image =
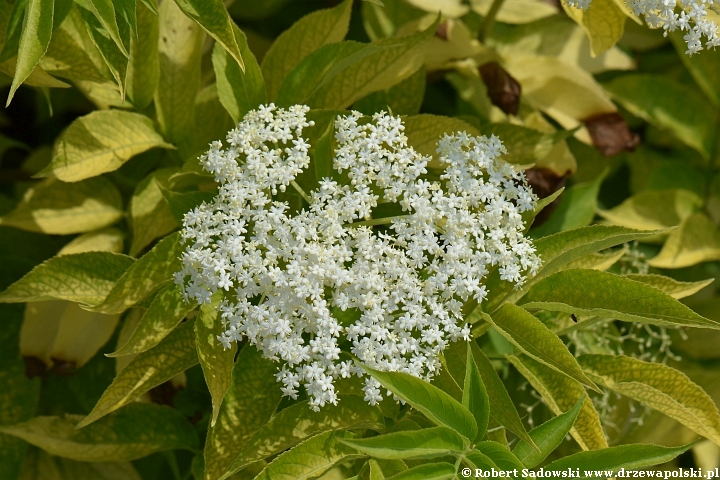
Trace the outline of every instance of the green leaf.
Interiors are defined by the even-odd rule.
[[[697,84],[705,94],[716,106],[720,106],[720,61],[715,55],[688,55],[684,53],[687,49],[687,45],[683,38],[683,34],[679,31],[675,32],[671,32],[669,36],[679,56]]]
[[[150,455],[155,452],[176,449],[195,450],[198,444],[198,439],[194,428],[180,412],[174,409],[149,403],[132,403],[125,408],[85,428],[75,429],[76,424],[83,416],[67,414],[63,416],[39,416],[25,422],[8,427],[0,427],[0,431],[21,438],[31,444],[39,447],[51,454],[80,461],[101,462],[129,461]]]
[[[640,469],[669,462],[689,449],[693,444],[671,448],[654,445],[642,444],[616,446],[594,451],[579,452],[555,461],[544,467],[545,471],[563,471],[579,469],[581,474],[580,478],[611,477],[621,469],[630,470]],[[594,472],[598,471],[599,475]]]
[[[632,113],[661,128],[667,129],[685,144],[695,149],[708,159],[714,150],[717,115],[713,107],[698,93],[693,88],[679,83],[670,77],[646,74],[630,74],[620,76],[603,86],[615,99]]]
[[[31,272],[13,284],[0,294],[0,303],[34,302],[49,300],[67,300],[83,304],[95,304],[105,298],[120,277],[134,262],[132,258],[124,255],[107,252],[89,252],[73,255],[66,255],[52,258],[34,268]]]
[[[437,27],[437,21],[426,30],[412,36],[384,39],[368,44],[347,41],[322,47],[310,54],[297,65],[284,81],[278,93],[277,103],[282,106],[288,106],[298,103],[306,104],[314,108],[345,108],[370,93],[390,87],[409,77],[422,66],[424,59],[424,48]]]
[[[361,99],[353,104],[353,109],[361,112],[367,115],[371,115],[376,112],[389,110],[395,115],[416,115],[419,113],[424,96],[426,84],[426,71],[424,67],[421,68],[404,80],[389,88],[372,93]]]
[[[622,248],[609,253],[596,253],[588,255],[565,265],[562,269],[591,269],[605,271],[620,260],[625,254],[625,252]]]
[[[230,387],[232,380],[232,370],[237,349],[236,343],[226,350],[218,339],[219,335],[225,331],[218,313],[219,299],[208,304],[202,305],[194,326],[196,339],[197,353],[212,400],[212,412],[211,425],[215,424],[225,395]]]
[[[319,182],[326,178],[335,178],[339,174],[333,169],[334,157],[334,137],[335,133],[334,126],[334,122],[330,121],[324,134],[317,141],[313,158],[316,178]]]
[[[120,51],[126,58],[129,54],[126,45],[129,41],[129,35],[126,39],[120,29],[120,25],[117,21],[114,3],[112,0],[83,0],[83,7],[87,8],[95,17],[104,30]],[[120,0],[118,3],[124,2],[126,0]]]
[[[376,460],[372,459],[368,461],[369,469],[369,480],[385,480],[385,477],[380,466]]]
[[[642,230],[654,230],[677,226],[703,206],[703,200],[690,191],[679,189],[670,189],[668,190],[651,190],[643,191],[629,198],[619,205],[609,210],[599,211],[600,216],[614,224]]]
[[[168,204],[173,217],[178,224],[182,224],[183,219],[185,214],[193,209],[203,203],[211,203],[217,194],[217,191],[201,191],[175,192],[167,189],[160,186],[161,190]]]
[[[178,324],[192,311],[198,306],[194,303],[184,301],[181,286],[171,284],[162,289],[155,297],[147,310],[140,319],[133,333],[124,345],[115,352],[106,355],[110,357],[116,357],[128,355],[135,355],[147,351],[158,344],[173,331]]]
[[[606,448],[607,442],[601,425],[599,416],[591,401],[587,396],[584,388],[577,382],[564,375],[559,374],[554,370],[526,356],[507,356],[508,359],[528,381],[533,388],[541,394],[550,410],[557,415],[561,415],[565,412],[573,408],[575,404],[585,397],[583,404],[574,425],[570,430],[570,434],[584,450],[592,450]]]
[[[533,445],[533,441],[527,432],[520,418],[515,406],[498,374],[489,359],[475,343],[471,341],[471,346],[473,357],[488,394],[490,411],[489,412],[490,416],[521,439]]]
[[[136,0],[113,0],[113,5],[116,9],[116,22],[119,18],[123,19],[129,28],[132,35],[132,39],[138,39],[138,17]]]
[[[121,313],[131,306],[142,300],[172,280],[172,274],[180,269],[180,256],[184,248],[178,232],[161,239],[152,249],[129,268],[118,281],[103,302],[94,306],[91,310],[106,313]]]
[[[124,233],[118,229],[113,227],[106,227],[106,228],[83,234],[75,238],[58,251],[57,256],[97,251],[103,251],[115,253],[121,253],[124,248]]]
[[[417,152],[423,155],[432,157],[436,157],[437,142],[446,134],[450,134],[461,131],[464,131],[471,135],[477,136],[481,134],[477,129],[460,119],[428,114],[421,114],[419,115],[411,116],[404,119],[405,127],[405,133],[408,138],[408,144],[414,148]],[[436,159],[427,164],[432,168],[444,168]]]
[[[519,302],[526,309],[541,309],[576,314],[581,313],[626,321],[665,325],[720,329],[720,323],[702,317],[669,295],[656,288],[620,275],[594,270],[573,269],[555,273],[530,288],[528,292]]]
[[[194,143],[193,151],[197,153],[191,155],[188,161],[198,159],[195,155],[199,152],[204,152],[208,149],[208,145],[212,142],[226,137],[228,132],[233,129],[236,125],[232,118],[220,101],[218,94],[218,87],[216,83],[211,83],[200,90],[196,98],[195,105],[195,122],[193,139]],[[206,172],[205,173],[208,179],[207,183],[213,183],[214,177]],[[201,168],[197,171],[202,171],[202,167]],[[200,185],[196,183],[193,185]]]
[[[81,462],[60,457],[52,456],[42,450],[37,449],[27,452],[20,480],[143,480],[140,475],[130,462]]]
[[[522,464],[508,448],[501,444],[493,441],[484,441],[476,445],[476,451],[477,451],[491,459],[499,468],[499,469],[506,470],[522,469]]]
[[[361,364],[364,370],[399,398],[412,406],[437,425],[450,427],[468,439],[474,439],[478,430],[475,420],[469,411],[449,395],[436,387],[422,380],[405,373],[397,372],[383,372],[375,370]]]
[[[160,3],[159,12],[159,75],[158,86],[154,99],[157,117],[161,130],[170,141],[178,147],[181,157],[187,157],[193,144],[194,114],[195,101],[200,85],[202,44],[205,36],[199,25],[184,14],[174,1]]]
[[[475,419],[478,426],[478,431],[475,438],[470,440],[477,441],[483,438],[486,432],[489,419],[489,400],[487,392],[473,355],[472,349],[469,342],[467,348],[464,384],[462,398],[462,403],[472,414]]]
[[[584,10],[567,5],[563,5],[565,12],[580,25],[587,35],[590,41],[592,56],[594,57],[605,52],[615,45],[623,36],[626,19],[626,15],[614,0],[601,0],[593,4],[591,8]]]
[[[160,186],[166,184],[171,176],[175,171],[174,169],[160,169],[153,172],[142,180],[137,186],[130,200],[128,211],[132,235],[132,241],[129,254],[135,256],[156,239],[166,235],[176,229],[178,225],[163,194]]]
[[[236,40],[245,62],[245,72],[241,71],[237,63],[233,61],[227,51],[219,43],[215,44],[212,55],[212,61],[217,82],[217,90],[220,101],[236,123],[239,123],[248,111],[255,109],[260,105],[266,103],[265,83],[260,68],[254,55],[248,47],[247,40],[244,33],[233,24],[233,28]]]
[[[491,312],[507,301],[515,302],[528,288],[542,279],[556,272],[566,265],[587,255],[621,244],[634,240],[664,232],[661,231],[639,231],[623,227],[599,225],[592,225],[558,233],[534,241],[537,252],[543,262],[541,269],[535,276],[529,279],[521,289],[515,291],[513,285],[500,280],[497,270],[490,275],[486,284],[489,292],[488,302],[484,307],[485,312]]]
[[[132,5],[137,12],[137,27],[136,38],[131,38],[125,84],[128,97],[137,110],[141,110],[147,107],[151,102],[158,85],[159,75],[159,60],[158,53],[159,27],[157,11],[152,4],[153,0],[146,0],[145,7],[139,5],[135,6],[135,0],[124,0],[127,4]],[[152,7],[147,6],[148,2]]]
[[[3,11],[3,16],[8,15],[6,27],[4,43],[0,52],[0,63],[4,62],[17,56],[25,16],[28,0],[17,0],[12,6],[9,14]],[[10,8],[9,4],[4,6],[5,9]]]
[[[354,449],[343,444],[338,440],[352,439],[352,433],[341,431],[332,431],[316,435],[277,457],[257,476],[255,480],[307,480],[315,478],[340,463],[363,457],[356,453]]]
[[[339,441],[373,458],[388,459],[433,458],[448,455],[457,455],[462,453],[467,445],[467,441],[453,430],[446,427],[435,427],[418,430],[395,432],[368,438],[356,439],[344,439]]]
[[[54,0],[28,0],[19,41],[15,73],[5,106],[10,104],[16,90],[31,74],[46,51],[50,42],[53,29]]]
[[[244,446],[263,425],[267,423],[279,404],[282,394],[279,386],[274,377],[278,366],[271,361],[262,357],[254,346],[246,345],[239,353],[232,374],[232,383],[225,397],[215,425],[209,428],[204,452],[206,480],[215,480],[219,478],[228,478],[233,461],[239,456]]]
[[[116,170],[132,157],[152,148],[171,148],[155,130],[151,119],[140,114],[116,110],[94,111],[74,121],[56,140],[53,150],[53,157],[51,163],[37,175],[43,177],[54,177],[66,182],[75,182]]]
[[[307,15],[299,20],[277,38],[263,58],[261,68],[266,83],[268,100],[272,100],[276,98],[281,85],[289,73],[308,55],[324,45],[342,41],[348,32],[352,4],[352,0],[345,0],[340,4],[332,9],[319,10]]]
[[[593,181],[574,185],[564,191],[559,204],[548,220],[537,228],[533,229],[530,233],[533,238],[538,238],[558,232],[572,229],[589,225],[595,216],[597,208],[597,199],[601,185],[604,179],[605,175],[600,175]]]
[[[206,32],[232,56],[240,68],[244,71],[245,67],[242,54],[233,31],[233,22],[228,13],[222,0],[174,0],[180,8],[189,18],[191,18],[204,28]]]
[[[490,323],[509,341],[524,353],[532,358],[594,390],[600,391],[596,385],[585,376],[577,362],[560,338],[548,328],[538,319],[524,309],[512,304],[506,304],[494,312],[492,316],[484,315],[483,318]]]
[[[383,415],[378,406],[371,406],[359,395],[348,395],[340,394],[337,405],[328,404],[317,412],[310,409],[307,401],[298,403],[290,406],[276,414],[271,420],[260,428],[247,442],[238,456],[233,463],[229,473],[235,473],[250,464],[281,452],[320,432],[332,430],[366,428],[381,431],[384,427]]]
[[[452,464],[444,462],[438,463],[430,463],[417,466],[388,478],[388,480],[449,480],[455,478],[455,468]]]
[[[34,232],[63,235],[86,232],[102,228],[114,223],[122,217],[122,200],[116,187],[107,178],[99,177],[71,184],[52,179],[48,179],[30,188],[15,209],[0,218],[0,225],[6,225]]]
[[[520,165],[527,165],[534,164],[546,157],[551,151],[554,145],[563,139],[565,132],[553,133],[545,133],[529,128],[509,123],[495,123],[484,126],[481,130],[481,133],[489,137],[493,134],[500,138],[509,152],[501,157],[509,163]]]
[[[564,194],[565,187],[561,187],[561,188],[546,197],[540,199],[536,202],[536,206],[533,210],[524,212],[521,214],[522,220],[526,228],[526,233],[528,229],[529,230],[538,214],[542,211],[549,205],[553,203],[563,192]]]
[[[165,382],[196,364],[198,360],[192,322],[187,322],[177,328],[154,348],[139,354],[120,372],[103,394],[89,415],[77,424],[77,428],[82,428],[115,411],[128,404],[138,397],[152,388]]]
[[[676,299],[684,298],[693,295],[707,286],[714,282],[713,278],[701,281],[693,282],[687,282],[679,281],[669,277],[653,274],[627,274],[627,278],[650,285],[662,291]]]
[[[531,430],[529,434],[533,439],[540,450],[539,452],[534,449],[521,439],[513,450],[513,454],[520,460],[524,467],[528,468],[532,468],[540,463],[561,444],[575,422],[587,397],[582,397],[571,409],[564,413],[559,415],[537,427]]]
[[[708,216],[702,213],[695,213],[683,221],[678,229],[671,232],[659,254],[648,261],[649,265],[658,268],[683,268],[701,263],[720,259],[720,233]]]
[[[586,372],[607,388],[647,405],[676,420],[695,432],[720,445],[720,416],[714,402],[702,388],[693,382],[683,373],[673,368],[661,364],[646,362],[632,357],[608,355],[583,355],[578,360]]]

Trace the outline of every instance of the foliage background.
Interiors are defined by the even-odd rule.
[[[214,312],[183,307],[169,283],[180,247],[175,234],[184,212],[213,196],[214,185],[195,160],[211,140],[219,139],[250,109],[268,100],[336,111],[352,107],[368,114],[388,108],[405,118],[411,144],[427,155],[442,132],[457,130],[499,135],[509,149],[508,161],[521,165],[541,198],[566,189],[529,230],[535,239],[596,224],[663,232],[652,235],[628,232],[602,245],[595,241],[571,266],[584,269],[571,282],[589,284],[594,271],[608,271],[660,289],[708,319],[720,321],[720,301],[713,280],[720,274],[720,181],[716,135],[720,90],[720,56],[712,51],[688,57],[680,34],[663,35],[637,23],[619,1],[595,0],[586,13],[538,0],[506,0],[492,21],[491,3],[424,0],[371,2],[236,0],[225,7],[219,2],[77,0],[0,0],[0,66],[3,98],[14,97],[0,117],[0,291],[25,278],[0,296],[0,422],[0,476],[4,479],[151,479],[218,478],[237,457],[249,465],[233,479],[269,475],[265,464],[301,440],[399,430],[400,412],[394,403],[372,409],[351,395],[357,386],[347,385],[348,399],[319,419],[281,399],[272,375],[275,367],[245,346],[235,360],[201,339],[212,338]],[[720,418],[713,403],[695,389],[698,385],[716,402],[720,399],[718,330],[678,327],[701,321],[684,311],[675,325],[656,326],[652,312],[631,318],[618,304],[592,305],[604,314],[564,299],[568,309],[532,311],[577,355],[626,356],[674,368],[685,375],[628,362],[635,390],[620,375],[580,362],[605,392],[583,407],[597,414],[611,445],[650,443],[679,448],[701,434],[708,439],[646,465],[718,467]],[[474,319],[481,349],[491,360],[523,422],[510,428],[491,412],[487,439],[516,448],[516,436],[574,406],[584,388],[522,354],[516,338],[487,322],[501,322],[500,313],[491,320]],[[384,478],[423,462],[391,460],[372,463],[342,443],[333,443],[334,460],[325,466],[326,478]],[[273,428],[294,421],[320,425],[276,449],[252,453],[252,441],[266,442]],[[466,367],[439,376],[435,384],[460,402]],[[603,434],[579,416],[572,436],[586,442]],[[544,463],[578,452],[578,443],[568,439]],[[383,48],[325,46],[344,39]],[[417,412],[404,417],[418,428],[432,425]],[[84,423],[108,416],[76,432],[71,428],[90,413]],[[660,406],[658,390],[678,402]],[[483,376],[490,399],[499,395]],[[205,440],[216,415],[220,426]],[[47,259],[46,269],[24,276]],[[660,384],[650,385],[651,371],[657,373]],[[553,394],[553,378],[562,386]],[[570,312],[579,312],[575,327]]]

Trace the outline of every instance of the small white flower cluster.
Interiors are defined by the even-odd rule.
[[[184,286],[185,298],[207,303],[215,291],[224,290],[220,310],[226,331],[217,338],[227,347],[245,337],[268,358],[284,363],[277,375],[284,394],[296,399],[300,385],[304,385],[314,409],[337,402],[334,379],[364,374],[349,356],[341,360],[341,346],[371,367],[386,371],[399,371],[429,379],[440,369],[439,355],[451,340],[469,339],[469,328],[463,325],[462,304],[473,299],[481,303],[487,294],[483,279],[496,267],[502,279],[519,285],[541,265],[531,242],[523,236],[524,226],[520,213],[533,209],[536,201],[523,176],[497,157],[505,150],[498,138],[471,137],[464,133],[444,137],[438,145],[439,158],[447,166],[439,181],[425,181],[427,158],[409,148],[401,119],[380,113],[369,119],[356,112],[336,118],[333,166],[342,182],[324,177],[314,191],[304,192],[294,180],[310,162],[308,142],[302,137],[303,129],[313,124],[306,120],[307,106],[296,106],[286,110],[270,105],[248,113],[240,124],[227,135],[228,148],[215,141],[201,162],[220,184],[219,194],[211,204],[204,204],[185,215],[182,234],[187,246],[176,282]],[[306,201],[306,207],[293,215],[288,205],[273,198],[291,185]],[[374,404],[382,399],[378,381],[365,377],[366,400]],[[384,203],[399,205],[391,218],[372,218]]]
[[[718,36],[718,25],[708,17],[708,9],[717,11],[718,6],[714,0],[653,0],[627,0],[629,5],[637,16],[644,16],[647,23],[651,28],[663,28],[665,36],[679,28],[682,31],[687,31],[683,38],[686,42],[688,49],[685,53],[690,55],[697,53],[703,49],[702,38],[706,37],[705,45],[708,49],[720,46],[720,36]],[[568,4],[576,8],[587,9],[592,0],[568,0]],[[676,14],[676,7],[680,6],[680,12]]]

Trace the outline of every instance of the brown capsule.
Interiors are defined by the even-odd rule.
[[[496,62],[489,62],[479,67],[480,74],[487,88],[487,94],[493,104],[507,114],[517,115],[519,107],[521,92],[521,86],[513,77]]]
[[[436,28],[435,36],[443,40],[448,40],[449,32],[449,23],[446,21],[438,25],[437,30]]]
[[[618,112],[606,113],[593,116],[584,121],[586,127],[596,148],[600,151],[601,154],[608,157],[624,151],[634,151],[637,146],[640,142],[640,138],[638,134],[629,130],[627,124],[623,118]]]
[[[25,376],[30,379],[44,376],[47,371],[47,366],[45,362],[41,359],[37,357],[33,356],[23,356],[22,358],[25,364]]]

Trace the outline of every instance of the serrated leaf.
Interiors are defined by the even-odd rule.
[[[383,415],[378,406],[371,406],[359,395],[346,395],[340,394],[337,405],[328,404],[318,412],[312,411],[306,401],[295,404],[279,412],[269,422],[264,425],[249,439],[236,459],[228,473],[234,473],[252,463],[279,453],[299,443],[305,439],[320,432],[331,430],[363,428],[369,428],[380,432],[384,427]]]
[[[154,129],[152,120],[141,114],[116,110],[94,111],[77,119],[59,136],[54,145],[52,162],[37,175],[43,177],[54,177],[66,182],[75,182],[116,170],[132,157],[152,148],[172,148]]]
[[[97,251],[102,251],[116,253],[122,253],[124,242],[124,233],[113,227],[106,228],[83,234],[75,238],[58,251],[57,256]]]
[[[217,84],[211,83],[203,88],[199,91],[195,101],[195,122],[193,139],[194,141],[194,152],[202,152],[206,151],[210,143],[220,138],[225,138],[228,132],[233,129],[236,125],[231,116],[223,106],[219,98]],[[207,183],[212,183],[214,179],[209,173]],[[195,154],[190,156],[190,159],[197,160]],[[174,189],[176,183],[172,182]],[[203,171],[201,166],[198,171]],[[199,183],[195,183],[192,185],[199,185]]]
[[[405,471],[388,478],[388,480],[449,480],[455,478],[455,468],[452,464],[444,462],[440,462],[438,463],[430,463],[416,466]]]
[[[390,111],[395,115],[417,115],[420,110],[425,91],[426,83],[426,71],[424,67],[421,68],[404,80],[389,88],[372,93],[361,99],[353,104],[353,109],[361,112],[367,115],[382,111]]]
[[[214,299],[211,303],[200,306],[200,312],[195,321],[195,341],[197,348],[197,353],[212,400],[212,410],[211,425],[215,424],[225,395],[230,387],[232,379],[232,370],[238,345],[234,342],[230,349],[225,349],[217,337],[225,331],[218,313],[219,301]]]
[[[561,187],[561,188],[546,197],[538,199],[538,200],[534,209],[521,213],[522,220],[525,225],[526,231],[530,229],[534,221],[538,214],[544,210],[547,206],[551,204],[563,193],[564,193],[565,187]]]
[[[513,454],[521,461],[524,467],[529,468],[533,468],[541,462],[560,445],[572,427],[580,412],[586,397],[582,397],[571,409],[532,429],[529,433],[541,451],[538,452],[521,439],[513,450]]]
[[[647,284],[633,280],[627,277],[601,271],[575,269],[558,272],[535,284],[519,302],[524,308],[593,315],[627,321],[660,325],[683,326],[720,329],[720,323],[702,317],[669,295]]]
[[[113,5],[116,9],[116,20],[121,19],[125,21],[130,30],[132,36],[130,40],[135,39],[137,40],[139,36],[138,31],[138,17],[136,0],[113,0]]]
[[[604,85],[606,90],[621,104],[632,113],[661,128],[668,129],[684,143],[698,151],[707,159],[713,152],[717,119],[717,113],[703,97],[693,89],[666,76],[646,74],[629,74],[618,77]]]
[[[538,238],[559,232],[589,225],[595,216],[597,208],[597,198],[605,175],[600,175],[594,181],[576,184],[565,190],[557,207],[548,220],[530,232],[531,238]]]
[[[352,433],[341,431],[332,431],[319,434],[301,443],[292,449],[282,454],[275,459],[257,476],[255,480],[308,480],[322,474],[341,462],[362,458],[362,455],[358,455],[354,449],[341,443],[339,439],[348,439],[353,437]]]
[[[99,177],[71,184],[52,179],[45,180],[27,190],[22,200],[15,209],[0,218],[0,224],[14,227],[29,231],[50,234],[67,234],[82,233],[105,227],[114,223],[122,217],[122,200],[116,187],[107,178]]]
[[[289,106],[297,103],[306,104],[314,108],[345,108],[370,93],[390,87],[407,78],[420,68],[424,59],[424,48],[435,30],[437,22],[424,31],[412,36],[384,39],[368,44],[347,41],[323,46],[309,55],[298,64],[283,82],[278,94],[277,103],[282,106]]]
[[[181,157],[187,156],[193,144],[194,112],[195,101],[200,84],[202,44],[205,35],[201,27],[193,20],[185,15],[173,0],[159,4],[159,78],[154,100],[158,122],[162,132],[179,150]]]
[[[129,54],[126,46],[129,42],[129,37],[125,37],[121,31],[122,23],[118,23],[116,16],[115,5],[112,0],[83,0],[84,5],[95,17],[104,30],[120,51],[126,58]],[[119,4],[127,0],[119,0]]]
[[[621,469],[630,470],[640,469],[668,462],[689,449],[692,445],[671,448],[654,445],[635,444],[629,445],[616,446],[594,451],[579,452],[555,461],[544,467],[545,471],[563,471],[580,469],[581,474],[580,478],[592,478],[597,476],[595,470],[603,472],[599,476],[606,476],[611,477]]]
[[[132,258],[124,255],[106,252],[90,252],[78,254],[55,257],[39,265],[21,279],[13,284],[0,294],[0,303],[32,302],[50,300],[67,300],[83,304],[93,304],[102,301],[107,295],[120,277],[135,262]]]
[[[684,220],[678,229],[671,232],[659,254],[648,261],[649,265],[658,268],[683,268],[701,263],[720,259],[720,233],[708,216],[702,213],[695,213]]]
[[[697,433],[720,445],[720,415],[715,404],[709,395],[699,386],[690,380],[684,373],[665,365],[647,362],[632,357],[608,355],[585,355],[578,358],[585,371],[605,387],[649,406],[676,420]]]
[[[449,427],[469,439],[474,439],[478,430],[475,420],[469,411],[449,395],[436,387],[422,380],[405,373],[397,372],[383,372],[373,369],[361,364],[362,369],[374,378],[399,398],[408,403],[414,408],[422,413],[436,425]]]
[[[598,212],[603,218],[614,224],[642,230],[654,230],[681,225],[682,221],[686,219],[701,208],[704,201],[692,192],[680,189],[671,189],[669,190],[653,190],[643,191],[629,198],[619,205],[609,210],[602,210]]]
[[[564,11],[583,28],[590,41],[592,55],[596,56],[605,52],[615,45],[623,35],[626,20],[626,16],[622,9],[616,4],[614,0],[601,0],[596,3],[593,3],[592,7],[585,10],[563,4]]]
[[[679,299],[687,297],[696,293],[712,283],[714,279],[710,279],[694,282],[687,282],[679,281],[669,277],[655,274],[628,274],[627,277],[633,280],[641,282],[652,286],[666,293],[674,298]]]
[[[471,346],[468,343],[467,347],[465,375],[462,398],[462,403],[473,415],[478,426],[478,431],[473,441],[478,441],[484,437],[486,432],[489,419],[489,400],[487,392],[473,355]]]
[[[271,361],[263,358],[254,346],[247,345],[240,351],[232,373],[232,384],[225,397],[215,425],[209,428],[204,452],[205,466],[205,480],[228,479],[233,462],[240,454],[244,446],[263,425],[270,419],[281,399],[280,387],[273,377],[277,371],[277,365]]]
[[[550,410],[557,415],[569,410],[582,398],[585,397],[583,405],[573,426],[570,430],[570,434],[578,443],[583,450],[589,450],[602,449],[608,446],[600,421],[599,416],[591,401],[587,396],[584,388],[579,383],[532,359],[524,356],[507,356],[508,359],[528,381],[533,388],[541,394]]]
[[[172,232],[178,225],[162,192],[160,185],[166,184],[171,176],[175,171],[174,169],[159,169],[149,175],[138,184],[130,200],[128,212],[132,235],[132,242],[130,248],[130,254],[135,256],[154,240]]]
[[[459,455],[465,450],[467,441],[452,429],[445,427],[434,427],[419,430],[395,432],[368,438],[356,439],[344,439],[340,441],[358,451],[373,458],[390,459],[433,458],[448,455]]]
[[[622,249],[618,249],[617,251],[609,253],[597,253],[591,254],[569,263],[564,266],[562,270],[569,269],[589,269],[605,271],[620,260],[625,255],[625,251]]]
[[[180,269],[180,256],[184,248],[183,243],[180,238],[180,234],[176,232],[160,240],[153,248],[130,267],[117,282],[103,302],[93,306],[91,310],[106,313],[120,313],[130,307],[173,280],[171,275]]]
[[[258,63],[254,55],[249,49],[245,35],[238,27],[232,24],[236,41],[245,63],[245,70],[241,71],[239,66],[219,43],[215,44],[212,55],[212,61],[217,83],[217,90],[220,101],[233,119],[234,123],[239,123],[248,111],[255,109],[260,105],[266,103],[265,83]]]
[[[54,0],[28,0],[19,42],[15,72],[8,96],[6,106],[10,104],[16,90],[31,74],[46,51],[50,42],[53,28]]]
[[[554,234],[534,241],[537,252],[543,262],[541,269],[535,276],[529,279],[521,289],[515,291],[512,284],[501,281],[497,270],[491,273],[486,284],[489,292],[488,302],[484,307],[485,312],[491,312],[507,301],[513,302],[520,298],[524,292],[535,283],[559,270],[569,263],[596,252],[637,239],[663,233],[663,231],[640,231],[622,227],[598,225],[592,225]]]
[[[342,41],[348,31],[352,4],[352,0],[346,0],[334,8],[316,11],[300,19],[277,38],[265,55],[261,65],[262,73],[266,83],[268,100],[272,100],[276,98],[281,85],[289,73],[308,55],[324,45]]]
[[[193,303],[185,302],[180,285],[171,284],[162,289],[155,297],[147,310],[142,316],[132,334],[124,345],[115,352],[106,356],[115,357],[129,355],[135,355],[147,351],[158,344],[173,331],[178,324],[192,311],[198,306]]]
[[[199,191],[177,192],[161,187],[161,190],[169,206],[172,215],[178,224],[182,224],[183,219],[185,214],[192,210],[203,203],[211,203],[216,195],[216,191]]]
[[[242,70],[245,71],[243,56],[233,31],[233,23],[222,0],[175,0],[177,4],[186,15],[194,20],[232,56]]]
[[[537,361],[546,365],[559,373],[575,380],[587,387],[599,392],[598,387],[583,374],[582,370],[573,356],[559,337],[548,328],[538,319],[524,309],[512,304],[505,304],[490,316],[484,315],[485,320],[490,323],[509,341],[524,353]]]
[[[411,116],[404,119],[405,129],[405,133],[408,138],[408,144],[414,148],[420,154],[434,158],[436,154],[437,143],[443,135],[463,131],[475,136],[480,135],[479,131],[468,123],[456,118],[427,114],[422,114]],[[444,168],[436,159],[427,164],[433,168]]]
[[[159,75],[158,52],[159,26],[157,10],[149,7],[148,3],[152,4],[153,0],[146,0],[145,6],[135,5],[135,0],[123,0],[129,5],[133,5],[137,18],[137,30],[134,37],[130,39],[129,56],[125,80],[127,96],[138,111],[145,108],[151,103],[158,84]]]
[[[134,403],[88,427],[79,430],[74,427],[83,416],[68,414],[61,416],[42,416],[8,427],[0,427],[0,431],[21,438],[31,444],[39,447],[51,454],[80,461],[107,462],[128,461],[143,457],[155,452],[174,449],[182,449],[193,450],[197,448],[198,440],[194,428],[180,412],[174,409],[149,403]]]
[[[500,469],[507,470],[522,469],[522,464],[506,446],[494,441],[484,441],[479,443],[475,447],[476,451],[477,451],[491,459]]]

